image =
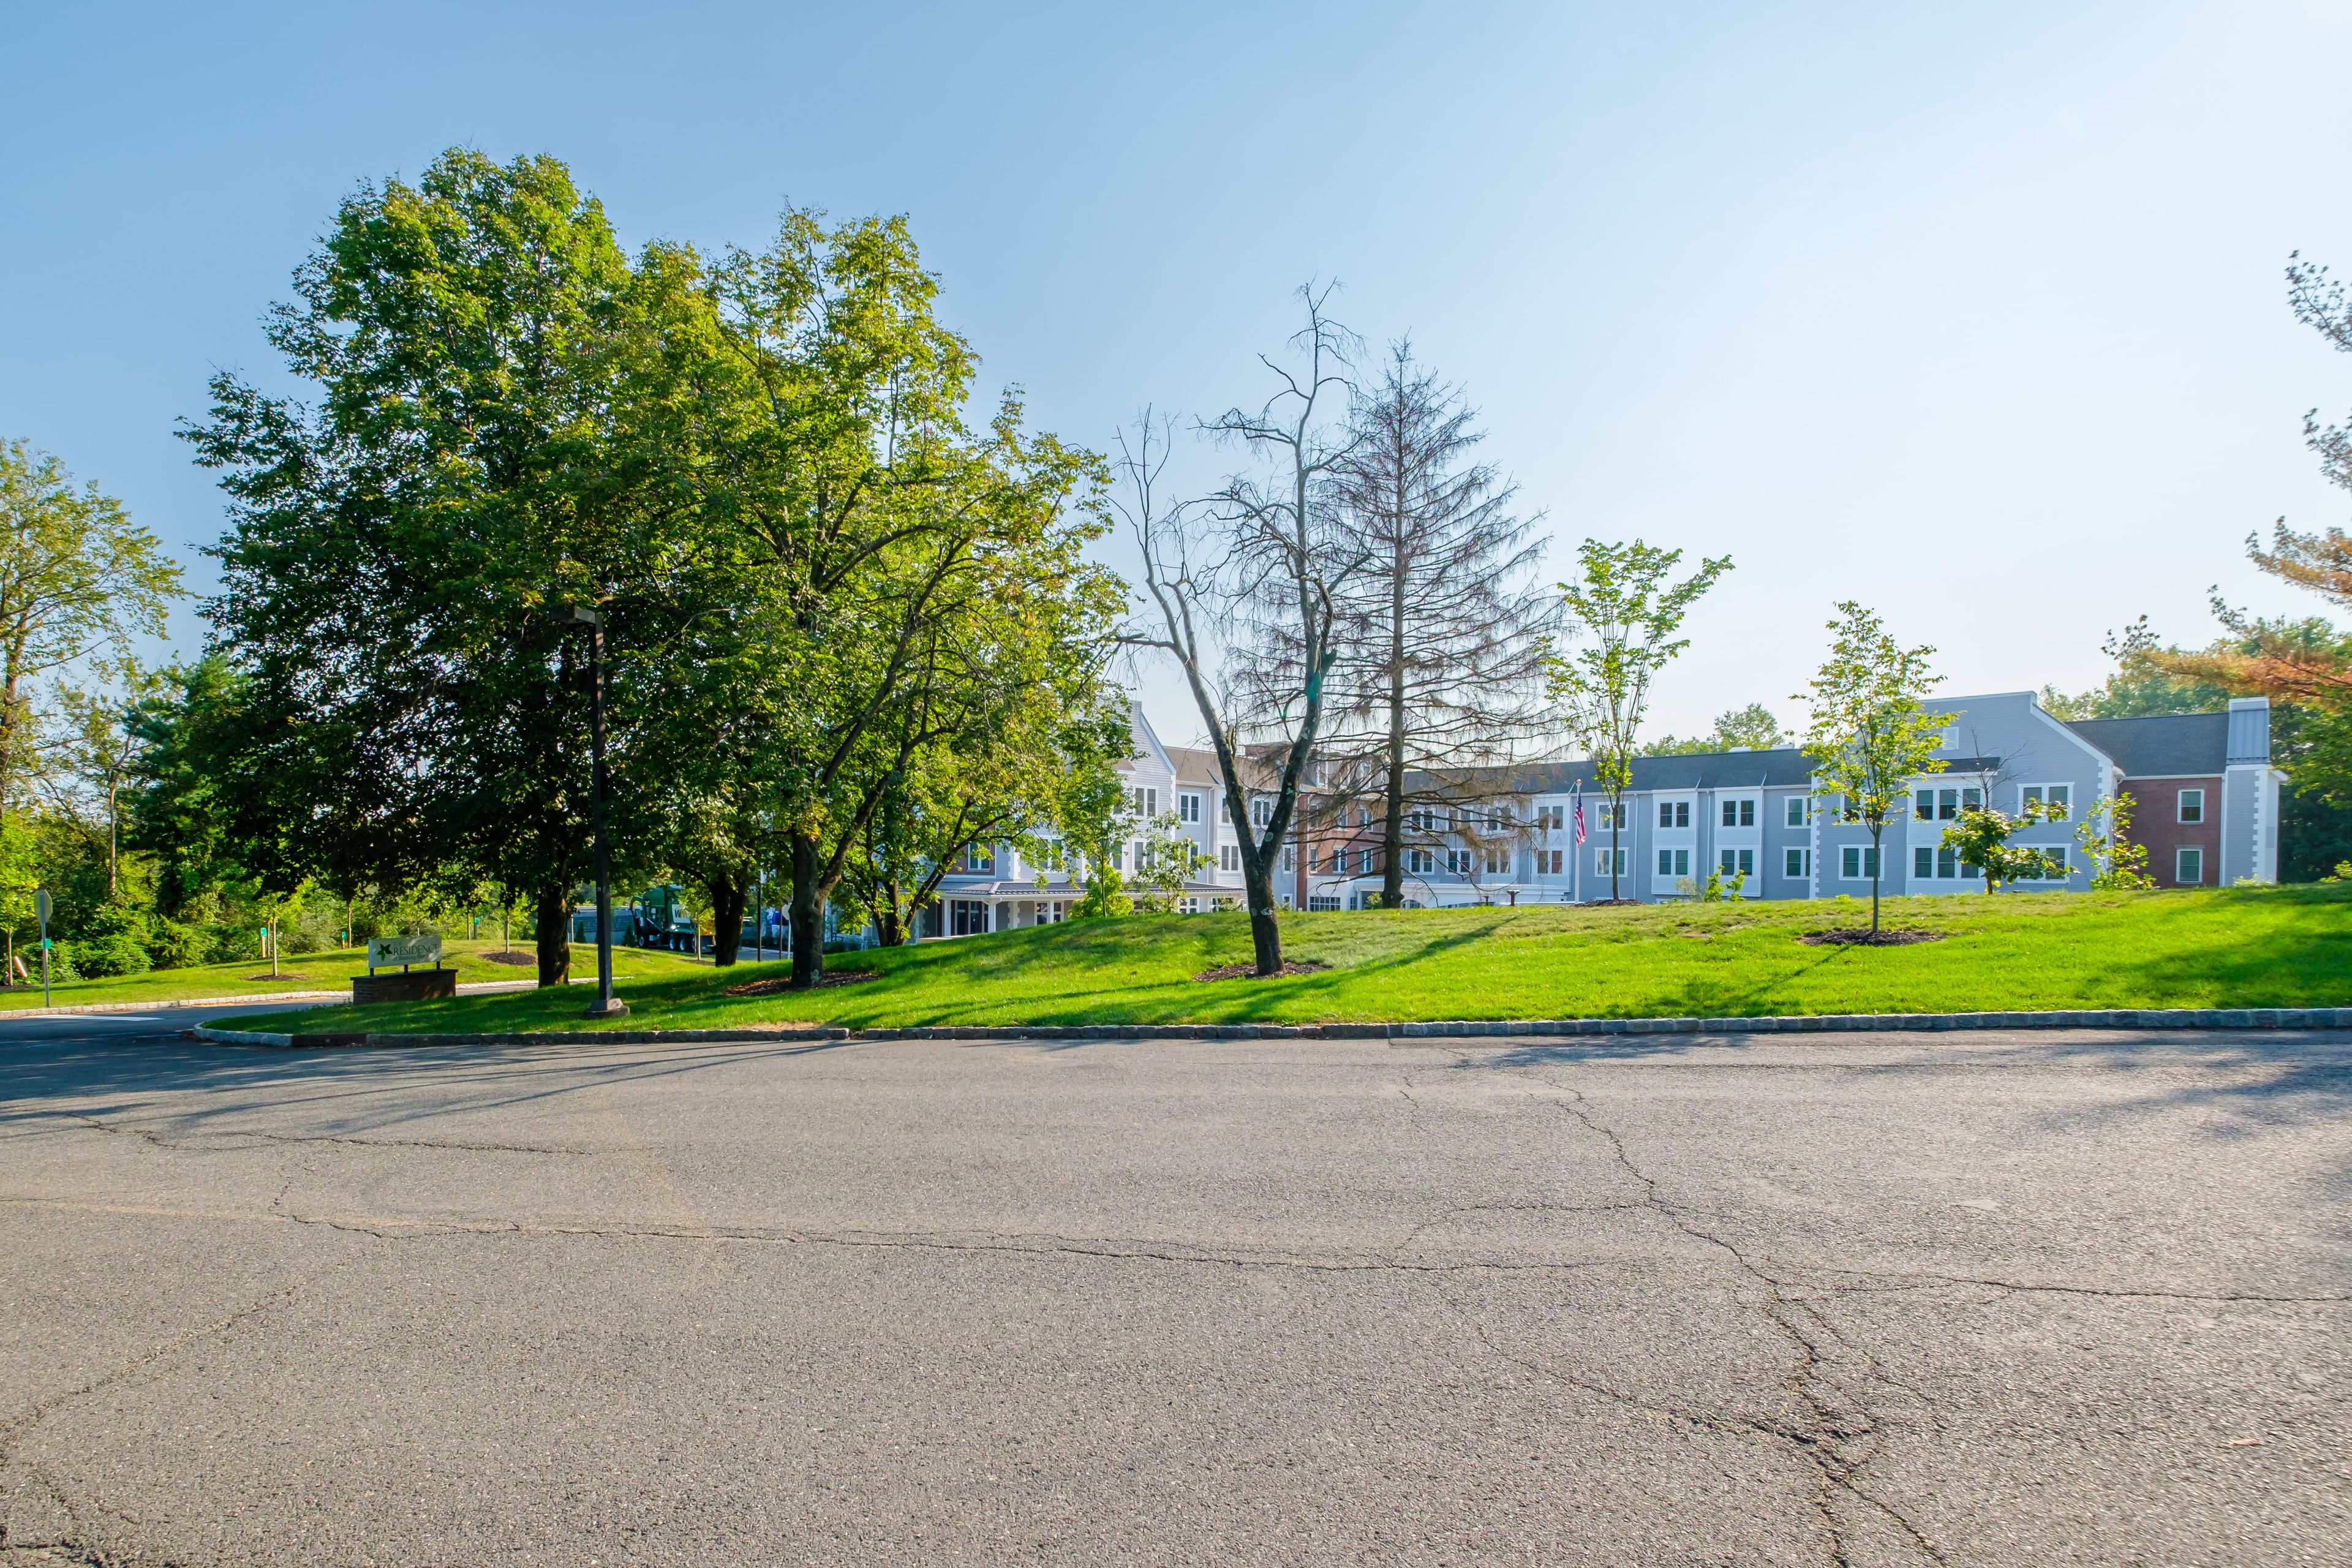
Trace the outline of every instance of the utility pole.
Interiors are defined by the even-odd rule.
[[[589,626],[592,749],[592,821],[596,886],[596,918],[599,994],[587,1011],[589,1017],[625,1016],[628,1007],[614,995],[609,849],[605,820],[607,783],[601,658],[604,622],[600,612],[588,606],[573,605],[572,619]]]

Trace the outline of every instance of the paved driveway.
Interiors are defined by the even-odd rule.
[[[922,1044],[286,1054],[189,1045],[156,1017],[0,1025],[0,1561],[210,1563],[2342,1563],[2352,1558],[2352,1041],[2334,1036],[1916,1036],[1450,1049],[1345,1043]]]

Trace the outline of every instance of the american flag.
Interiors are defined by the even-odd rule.
[[[1581,798],[1580,783],[1572,787],[1574,835],[1574,844],[1580,847],[1586,841],[1587,832],[1584,807]]]

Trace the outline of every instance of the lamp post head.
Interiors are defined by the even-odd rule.
[[[585,624],[601,629],[604,624],[601,612],[593,606],[575,604],[570,606],[570,618],[572,622]]]

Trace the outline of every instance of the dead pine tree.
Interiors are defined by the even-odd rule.
[[[1415,361],[1409,340],[1391,344],[1379,381],[1360,395],[1351,412],[1354,453],[1340,473],[1339,525],[1346,552],[1361,560],[1339,589],[1338,731],[1326,749],[1357,764],[1340,771],[1349,793],[1376,813],[1381,832],[1383,908],[1399,909],[1403,900],[1403,852],[1415,809],[1472,807],[1461,783],[1516,755],[1540,733],[1547,649],[1562,623],[1558,602],[1538,587],[1540,514],[1514,515],[1515,489],[1493,465],[1472,460],[1483,436],[1462,393]]]
[[[1336,588],[1359,563],[1338,530],[1337,484],[1353,448],[1343,416],[1351,394],[1351,336],[1325,313],[1331,286],[1299,289],[1307,322],[1291,340],[1288,363],[1260,355],[1276,386],[1255,412],[1235,407],[1202,427],[1252,464],[1207,499],[1165,505],[1155,491],[1171,449],[1173,424],[1142,416],[1132,437],[1121,436],[1119,466],[1127,492],[1116,502],[1137,538],[1142,563],[1143,613],[1122,640],[1171,656],[1182,672],[1215,754],[1242,863],[1257,975],[1277,975],[1283,965],[1274,879],[1326,717],[1331,672],[1338,657]],[[1267,782],[1264,820],[1251,814],[1253,785]]]

